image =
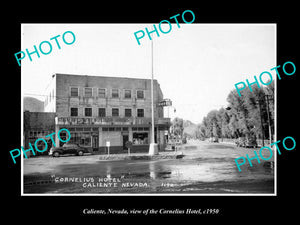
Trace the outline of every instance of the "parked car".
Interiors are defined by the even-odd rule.
[[[245,145],[245,137],[239,137],[236,141],[235,143],[237,147],[244,147]]]
[[[181,145],[182,144],[182,140],[180,139],[176,139],[175,141],[175,145]]]
[[[256,148],[258,146],[255,138],[246,138],[246,140],[245,147],[252,148]]]
[[[250,147],[254,148],[258,146],[255,138],[250,138],[240,137],[236,140],[235,144],[236,142],[237,147],[241,147],[252,148]]]
[[[210,137],[209,140],[209,142],[219,142],[218,139],[218,137]]]
[[[66,143],[61,147],[52,147],[49,152],[49,155],[52,155],[53,157],[57,157],[61,155],[70,154],[75,154],[79,156],[85,155],[83,154],[85,153],[89,153],[88,149],[81,146],[77,144]]]

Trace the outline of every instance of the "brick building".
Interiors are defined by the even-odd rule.
[[[48,136],[46,139],[46,136],[54,132],[55,132],[55,120],[56,114],[51,112],[31,112],[27,110],[25,110],[23,116],[24,114],[23,133],[23,145],[25,149],[29,149],[29,143],[31,143],[33,147],[36,140],[40,138],[42,138],[46,140],[48,144],[48,149],[44,151],[46,152],[41,153],[37,151],[35,151],[37,156],[38,155],[47,155],[49,150],[52,145],[52,142]],[[38,148],[40,149],[44,149],[44,142],[39,142]],[[27,156],[31,156],[33,152],[29,151],[28,150],[27,155]]]
[[[122,152],[126,149],[125,144],[128,140],[133,143],[132,152],[148,152],[151,136],[151,79],[143,79],[96,76],[60,74],[54,74],[50,83],[47,88],[44,109],[45,112],[56,112],[55,122],[56,132],[62,128],[67,128],[71,134],[71,138],[70,142],[77,143],[83,146],[89,147],[95,151],[102,153],[106,153],[106,142],[110,142],[110,153]],[[163,108],[157,105],[163,100],[163,94],[157,81],[158,80],[154,80],[154,98],[155,132],[155,142],[159,145],[159,150],[163,150],[166,144],[165,136],[170,125],[170,118],[164,118],[163,112]],[[55,144],[59,145],[58,137]]]

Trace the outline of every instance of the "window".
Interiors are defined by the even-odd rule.
[[[112,96],[110,97],[115,98],[119,98],[119,90],[117,89],[112,89]]]
[[[144,117],[144,109],[137,109],[137,117]]]
[[[137,90],[137,99],[144,99],[144,91],[142,90]]]
[[[98,111],[98,116],[101,117],[106,117],[106,109],[104,108],[99,108]]]
[[[78,116],[78,108],[71,108],[71,116]]]
[[[59,135],[61,140],[66,140],[70,138],[68,134],[67,136],[67,132],[63,131],[59,133],[61,134]],[[61,143],[59,144],[64,144],[62,143]]]
[[[92,97],[92,88],[84,88],[84,96],[87,97]]]
[[[100,88],[98,90],[98,94],[100,98],[105,98],[106,96],[106,89]]]
[[[130,109],[125,109],[125,117],[131,117],[132,115],[132,110]]]
[[[131,99],[131,90],[125,90],[124,93],[124,98],[127,99]]]
[[[92,116],[92,108],[85,108],[85,116],[90,117]]]
[[[89,132],[84,133],[78,132],[71,132],[71,137],[69,142],[63,145],[65,145],[71,147],[72,145],[77,147],[78,145],[85,146],[91,146],[91,139],[90,137],[91,133]],[[76,129],[77,131],[77,128]]]
[[[148,133],[146,132],[133,132],[133,143],[134,145],[138,145],[149,144],[148,135]]]
[[[78,92],[78,88],[71,87],[71,95],[72,97],[76,97],[79,96]]]
[[[117,108],[112,108],[112,116],[114,117],[118,117],[119,115],[119,109]]]

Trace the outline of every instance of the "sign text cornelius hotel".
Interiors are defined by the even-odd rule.
[[[56,120],[56,124],[59,125],[142,125],[151,124],[151,118],[138,118],[134,117],[130,118],[112,117],[106,117],[100,118],[102,117],[90,118],[81,118],[75,117],[77,118],[67,117],[57,117]],[[161,125],[166,124],[170,121],[169,120],[168,118],[159,118],[155,123]]]

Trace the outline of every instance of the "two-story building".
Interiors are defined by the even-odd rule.
[[[122,152],[127,149],[125,145],[126,141],[130,140],[133,144],[131,152],[148,152],[152,133],[151,132],[151,79],[143,79],[80,75],[58,74],[54,74],[50,83],[47,88],[45,101],[44,112],[56,112],[55,125],[56,133],[62,128],[67,128],[71,134],[70,142],[77,143],[83,146],[89,147],[95,151],[102,153],[107,152],[106,143],[110,142],[110,153]],[[154,107],[155,129],[155,141],[158,145],[160,150],[164,149],[166,142],[165,135],[170,125],[170,118],[164,118],[163,112],[163,108],[157,105],[163,100],[163,95],[158,82],[154,79]],[[58,138],[56,138],[56,145],[60,145]]]
[[[35,151],[35,155],[47,155],[52,145],[52,141],[51,141],[50,137],[45,137],[54,132],[55,132],[55,118],[56,114],[52,112],[31,112],[27,110],[23,113],[24,122],[23,125],[23,145],[25,149],[29,149],[29,143],[31,143],[33,147],[35,142],[35,141],[40,138],[46,139],[47,143],[48,149],[43,152]],[[44,142],[40,141],[39,143],[38,141],[38,149],[43,149],[46,147],[45,146]],[[32,156],[32,151],[27,151],[29,152],[26,152],[27,157]]]

